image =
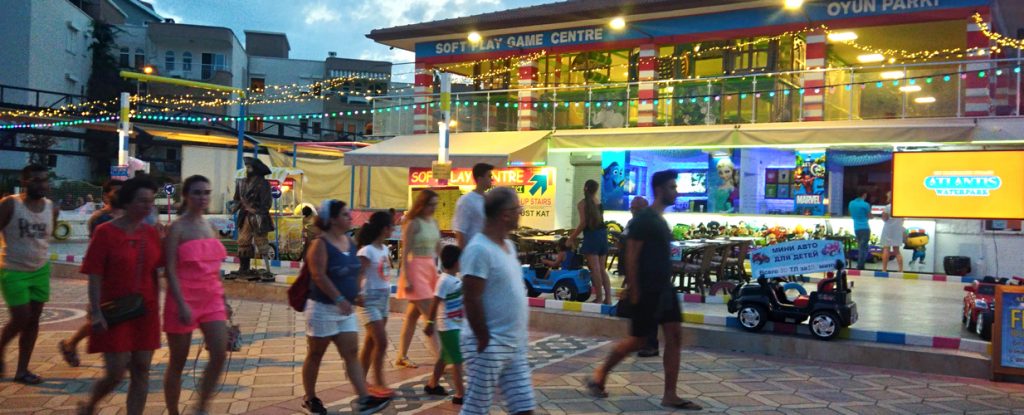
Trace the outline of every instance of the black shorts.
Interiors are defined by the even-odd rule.
[[[630,336],[645,338],[657,335],[658,325],[666,323],[682,323],[681,309],[674,289],[666,289],[655,293],[640,293],[638,304],[635,304],[631,318],[630,331]]]

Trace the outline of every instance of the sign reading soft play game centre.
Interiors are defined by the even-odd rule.
[[[516,167],[510,168],[495,169],[492,173],[494,186],[507,186],[516,190],[523,208],[522,216],[520,225],[540,229],[552,229],[554,225],[555,168],[546,167]],[[472,176],[472,169],[462,168],[451,169],[451,174],[447,186],[458,186],[464,193],[470,191],[476,186]],[[410,168],[409,179],[409,185],[413,187],[433,187],[441,185],[432,176],[431,168]]]
[[[843,260],[843,250],[840,242],[828,240],[800,240],[780,243],[755,250],[749,254],[751,262],[753,276],[769,278],[822,272],[834,270],[837,260]]]
[[[1024,375],[1024,287],[997,285],[996,290],[996,307],[993,328],[992,350],[993,354],[992,365],[994,374]]]

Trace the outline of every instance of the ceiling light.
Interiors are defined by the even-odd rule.
[[[866,54],[857,56],[857,60],[862,63],[867,63],[880,62],[885,59],[883,55],[879,54]]]
[[[852,32],[833,32],[828,34],[827,39],[834,42],[846,42],[856,40],[858,37],[856,33]]]
[[[889,71],[885,72],[882,72],[880,75],[882,79],[900,79],[904,77],[904,72],[900,71]]]
[[[902,92],[908,93],[913,92],[917,92],[921,91],[921,87],[918,85],[906,85],[901,87],[898,89]]]
[[[804,2],[803,0],[784,0],[784,8],[788,10],[793,10],[800,9],[802,6]]]
[[[472,43],[477,43],[481,41],[482,37],[478,32],[474,31],[468,34],[467,39]]]
[[[625,18],[620,17],[615,17],[609,22],[609,26],[613,29],[616,30],[620,30],[626,27],[626,23],[624,19]]]
[[[914,99],[915,104],[916,103],[923,104],[933,103],[937,100],[933,97],[929,96],[927,97],[919,97]]]

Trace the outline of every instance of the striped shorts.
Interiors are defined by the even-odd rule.
[[[525,348],[491,343],[482,353],[477,352],[477,345],[474,338],[463,338],[461,345],[466,376],[466,394],[460,414],[467,415],[488,414],[492,403],[495,387],[499,387],[504,400],[507,413],[512,414],[533,410],[536,406],[531,376],[531,370],[527,361],[527,352]]]

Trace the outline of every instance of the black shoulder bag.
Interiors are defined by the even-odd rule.
[[[109,327],[141,317],[146,313],[144,298],[140,292],[135,292],[105,302],[100,305],[101,312]],[[146,244],[144,239],[140,239],[136,247],[138,250],[136,260],[135,279],[136,291],[139,291],[139,281],[144,277],[142,274],[144,266]]]

